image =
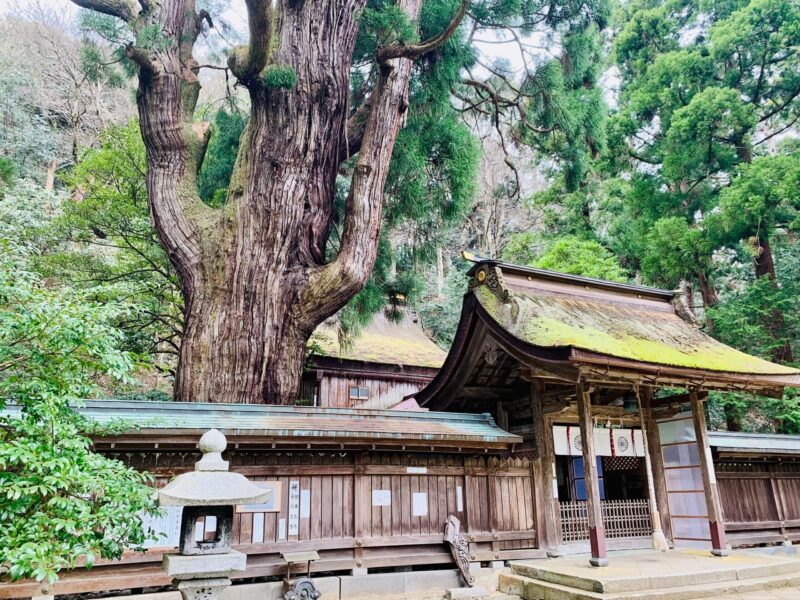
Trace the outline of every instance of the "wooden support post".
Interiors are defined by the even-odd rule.
[[[531,383],[531,393],[535,455],[533,466],[534,501],[536,506],[536,517],[538,544],[540,549],[545,549],[550,557],[560,555],[559,548],[561,540],[555,467],[555,456],[552,432],[543,410],[543,402],[544,382],[540,379],[534,379]]]
[[[648,491],[648,506],[650,514],[652,533],[652,546],[654,550],[665,551],[669,550],[669,545],[664,535],[661,525],[661,519],[657,504],[650,448],[648,437],[648,425],[641,399],[640,391],[638,386],[636,386],[636,395],[640,416],[640,420],[644,449],[645,467],[647,479]]]
[[[668,491],[659,429],[655,417],[653,409],[653,389],[646,385],[641,391],[644,408],[644,418],[647,425],[647,432],[642,436],[646,438],[650,455],[656,504],[660,515],[662,530],[669,541],[672,537]]]
[[[577,389],[578,408],[587,502],[587,512],[591,552],[590,564],[595,567],[604,567],[608,564],[604,526],[600,499],[594,440],[594,430],[591,413],[591,402],[588,384],[580,383]]]
[[[692,409],[695,432],[699,453],[712,542],[712,554],[716,556],[727,556],[729,552],[727,545],[720,499],[709,442],[703,404],[696,390],[692,390],[689,395]]]
[[[364,540],[370,533],[367,529],[367,525],[371,516],[371,508],[369,484],[369,476],[365,474],[366,455],[362,453],[356,456],[354,483],[354,530],[355,536],[354,561],[355,566],[352,570],[351,575],[367,575],[367,569],[364,563]]]

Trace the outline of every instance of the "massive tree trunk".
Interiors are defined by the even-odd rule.
[[[785,318],[783,313],[779,308],[775,308],[772,312],[766,326],[772,337],[779,342],[772,352],[772,360],[783,363],[793,362],[793,354],[791,346],[785,335]],[[772,281],[773,285],[777,285],[777,279],[773,255],[768,237],[760,233],[756,238],[757,247],[755,257],[755,274],[757,278],[767,277]]]
[[[169,0],[133,3],[126,0],[75,0],[77,4],[123,18],[135,30],[156,25],[168,41],[149,49],[128,47],[128,56],[140,66],[138,106],[148,165],[147,184],[151,214],[161,241],[179,275],[185,299],[185,327],[175,385],[177,401],[289,404],[298,399],[306,344],[316,326],[337,311],[362,288],[370,273],[376,256],[382,194],[394,143],[407,107],[407,93],[413,58],[430,48],[423,45],[385,47],[378,53],[378,77],[365,109],[357,113],[356,133],[347,134],[349,79],[359,14],[366,0],[247,1],[250,35],[249,47],[236,49],[229,61],[230,70],[249,91],[252,107],[224,208],[215,210],[203,204],[196,193],[196,179],[210,131],[207,125],[192,123],[199,86],[192,48],[207,16],[195,12],[194,0]],[[325,262],[337,170],[354,146],[357,153],[338,252],[331,261]],[[401,0],[398,4],[416,21],[422,0]],[[449,32],[455,29],[465,10],[465,4]]]

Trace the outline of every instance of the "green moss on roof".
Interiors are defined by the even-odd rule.
[[[319,355],[351,360],[385,364],[439,368],[443,364],[446,354],[424,333],[419,325],[406,315],[400,322],[396,323],[389,320],[381,311],[375,316],[370,324],[366,327],[344,348],[340,345],[335,327],[325,324],[319,327],[312,336],[311,343]]]
[[[512,290],[509,304],[504,304],[485,286],[479,286],[473,292],[491,317],[507,331],[523,341],[541,347],[572,347],[620,358],[671,366],[748,374],[781,375],[799,373],[796,369],[780,365],[746,354],[719,342],[685,321],[673,312],[663,312],[638,306],[630,306],[575,297],[538,294],[529,290]]]

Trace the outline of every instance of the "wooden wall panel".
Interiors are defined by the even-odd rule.
[[[235,449],[225,454],[233,469],[254,480],[279,480],[282,484],[279,512],[269,513],[240,513],[235,516],[233,539],[236,548],[249,555],[247,571],[235,577],[283,577],[287,571],[281,552],[317,550],[321,558],[312,565],[313,572],[345,572],[351,569],[443,565],[452,565],[452,558],[442,535],[443,524],[449,514],[458,516],[469,543],[470,561],[482,561],[543,558],[546,552],[537,548],[535,521],[536,500],[532,492],[531,461],[475,455],[361,452],[242,450]],[[173,549],[161,547],[142,553],[127,553],[121,561],[99,561],[90,573],[81,569],[64,574],[53,590],[57,594],[76,594],[131,587],[163,586],[169,583],[160,566],[162,554]],[[195,451],[161,449],[120,451],[114,449],[107,454],[156,476],[156,485],[162,485],[177,474],[192,469],[200,454]],[[297,535],[289,535],[289,485],[295,479],[310,495],[310,514],[300,519]],[[36,595],[37,586],[23,582],[5,591],[0,585],[0,599]],[[391,489],[391,506],[372,506],[372,489]],[[426,493],[426,515],[412,515],[413,493]]]
[[[717,462],[717,471],[725,521],[725,527],[732,544],[737,546],[800,540],[800,463],[774,460],[759,462],[742,459],[728,459]]]
[[[346,377],[330,374],[323,374],[320,390],[320,406],[325,407],[352,408],[372,408],[377,409],[388,408],[402,401],[405,396],[418,392],[425,384],[418,381],[395,379],[387,379],[356,377]],[[369,391],[369,396],[366,402],[352,402],[349,397],[349,390],[351,386],[367,387]]]

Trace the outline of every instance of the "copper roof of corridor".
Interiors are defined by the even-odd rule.
[[[521,375],[541,377],[565,384],[583,381],[605,385],[629,386],[636,384],[660,387],[672,386],[722,390],[742,390],[778,397],[786,386],[800,386],[800,370],[751,356],[715,340],[683,315],[676,292],[546,271],[492,260],[477,260],[468,274],[471,278],[454,343],[441,370],[431,384],[414,396],[420,404],[441,410],[451,405],[463,405],[467,398],[499,396],[505,389],[509,398],[522,393]]]
[[[213,427],[227,436],[229,447],[249,446],[291,448],[365,449],[456,450],[504,451],[521,442],[521,438],[498,428],[490,414],[463,414],[411,411],[235,404],[136,401],[112,400],[87,400],[77,409],[82,415],[100,424],[126,423],[136,428],[121,434],[94,438],[97,446],[114,444],[116,448],[157,444],[195,446],[200,435]],[[10,404],[6,409],[12,416],[19,409]]]

